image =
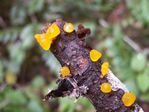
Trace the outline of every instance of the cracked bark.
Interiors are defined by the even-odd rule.
[[[85,42],[85,38],[90,32],[90,30],[85,28],[81,25],[78,26],[78,30],[71,33],[65,33],[63,30],[63,26],[65,22],[61,20],[56,20],[56,22],[60,28],[61,32],[61,33],[54,42],[51,47],[51,50],[62,66],[68,66],[71,72],[71,76],[64,79],[62,78],[61,77],[58,81],[58,88],[55,90],[50,91],[45,97],[45,99],[68,96],[74,96],[78,98],[80,95],[86,97],[94,106],[96,111],[99,112],[132,112],[130,111],[137,112],[143,112],[143,110],[138,106],[136,102],[130,107],[125,107],[122,102],[121,98],[124,93],[124,92],[129,91],[125,87],[113,74],[110,70],[107,76],[103,78],[100,78],[101,73],[100,68],[102,63],[102,59],[97,62],[91,62],[90,58],[89,57],[89,53],[91,49],[87,47]],[[99,85],[103,83],[104,82],[110,82],[113,88],[112,92],[108,94],[102,93],[100,90]],[[47,28],[45,27],[42,32],[45,32]]]

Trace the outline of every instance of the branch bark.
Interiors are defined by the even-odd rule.
[[[143,111],[139,105],[135,102],[131,107],[125,107],[121,100],[123,94],[128,91],[126,87],[119,80],[110,70],[107,76],[103,78],[100,78],[101,73],[100,68],[101,68],[102,60],[98,60],[100,61],[94,63],[90,60],[89,53],[91,49],[87,47],[85,42],[85,38],[90,32],[90,30],[85,28],[81,25],[79,25],[78,30],[71,33],[65,33],[63,30],[63,26],[66,22],[59,20],[55,21],[59,27],[61,31],[61,33],[54,42],[51,47],[51,50],[62,66],[68,66],[71,72],[71,76],[66,78],[60,78],[57,83],[58,83],[58,88],[55,90],[50,91],[45,97],[45,99],[68,96],[73,96],[77,98],[80,96],[83,96],[87,98],[94,106],[97,112],[131,112],[129,111],[138,112],[143,112]],[[113,89],[111,93],[107,94],[101,92],[99,86],[100,85],[105,82],[107,82],[111,84]],[[43,31],[47,31],[45,27]]]

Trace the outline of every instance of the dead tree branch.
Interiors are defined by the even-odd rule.
[[[59,87],[55,90],[50,91],[45,97],[45,99],[68,96],[73,96],[77,98],[80,96],[83,96],[87,98],[94,106],[97,112],[132,112],[130,111],[137,112],[143,112],[143,111],[139,105],[135,102],[132,106],[128,107],[127,107],[123,104],[121,99],[123,94],[128,91],[126,87],[119,80],[109,69],[109,74],[105,77],[101,78],[101,71],[100,71],[102,63],[102,59],[98,60],[97,62],[93,62],[90,60],[89,53],[91,49],[87,47],[85,41],[85,37],[90,33],[89,29],[85,28],[81,25],[79,25],[78,30],[71,33],[67,33],[63,31],[63,27],[65,23],[64,21],[58,20],[57,19],[56,23],[59,27],[61,32],[58,36],[56,40],[52,43],[51,50],[62,66],[66,66],[70,68],[71,74],[69,77],[65,78],[60,78],[57,82]],[[106,94],[102,92],[98,86],[105,82],[109,82],[112,86],[112,92]],[[47,31],[45,27],[43,31]]]

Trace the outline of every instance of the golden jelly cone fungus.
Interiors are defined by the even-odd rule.
[[[63,27],[63,30],[68,33],[70,33],[74,31],[74,27],[72,23],[65,23]]]
[[[54,41],[59,34],[60,34],[60,30],[57,24],[55,23],[53,23],[48,29],[46,33],[40,34],[36,34],[35,37],[37,41],[44,50],[49,50],[49,48],[50,48],[53,41],[53,39]]]
[[[134,105],[134,103],[136,100],[136,96],[131,92],[127,92],[123,94],[125,95],[122,96],[122,100],[123,104],[127,107],[130,107],[133,103]]]
[[[104,62],[101,66],[101,71],[103,78],[106,74],[107,75],[109,68],[109,63],[108,62]]]
[[[99,60],[101,58],[102,54],[98,51],[93,49],[93,50],[90,51],[90,57],[91,61],[95,62]]]
[[[70,76],[70,71],[68,67],[65,66],[61,68],[60,71],[61,76],[64,78],[68,76]]]
[[[56,39],[56,37],[60,34],[60,30],[57,24],[55,23],[53,23],[47,30],[46,34],[48,34],[50,39],[52,39],[52,40]]]
[[[41,47],[45,50],[49,50],[50,46],[51,46],[52,40],[49,39],[47,35],[46,37],[46,34],[37,34],[36,33],[35,38]]]
[[[100,85],[100,90],[104,93],[110,93],[112,90],[112,86],[108,83],[104,83]]]

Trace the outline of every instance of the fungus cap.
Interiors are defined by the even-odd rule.
[[[63,30],[68,33],[70,33],[74,31],[74,27],[72,23],[65,23],[63,27]]]
[[[100,86],[100,90],[104,93],[110,93],[112,91],[112,87],[111,84],[107,83],[102,83]]]
[[[35,38],[41,47],[45,50],[49,50],[50,47],[52,43],[52,39],[51,41],[48,37],[48,35],[44,34],[37,34],[36,33]]]
[[[90,51],[90,57],[91,61],[96,62],[97,61],[101,58],[102,54],[98,51],[94,49]]]
[[[123,94],[125,95],[122,96],[122,100],[123,104],[127,107],[130,107],[133,103],[134,105],[135,99],[136,101],[136,96],[131,92],[127,92]]]
[[[55,23],[54,23],[48,28],[46,33],[49,34],[49,38],[53,40],[57,38],[56,37],[60,34],[60,30],[57,24]]]
[[[70,75],[70,71],[68,67],[66,66],[65,66],[61,68],[60,71],[62,77],[64,78]]]
[[[101,66],[101,72],[103,77],[108,74],[109,68],[109,63],[108,62],[104,62]]]

